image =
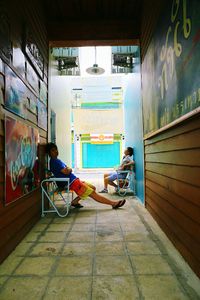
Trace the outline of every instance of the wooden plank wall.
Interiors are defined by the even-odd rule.
[[[153,0],[151,1],[147,0],[143,0],[142,18],[141,23],[141,32],[140,36],[141,52],[141,61],[143,61],[149,45],[151,40],[154,29],[158,20],[159,16],[167,1],[168,0],[161,0],[163,1],[157,0]]]
[[[5,114],[6,114],[26,124],[37,128],[37,116],[29,111],[28,114],[27,119],[25,120],[9,112],[8,113],[1,104],[0,113],[0,230],[1,234],[0,245],[0,261],[1,263],[17,245],[37,221],[40,217],[41,201],[41,192],[39,188],[23,197],[10,204],[5,206],[4,202],[5,196],[5,158],[4,149],[5,130],[4,126]],[[17,1],[17,7],[13,5],[12,1],[6,0],[8,1],[1,1],[1,4],[8,15],[11,31],[11,38],[13,45],[22,45],[23,24],[30,24],[35,40],[43,55],[45,61],[44,80],[45,84],[48,85],[47,79],[48,57],[48,47],[46,30],[42,13],[39,1]],[[39,157],[39,161],[41,162],[41,177],[44,176],[44,168],[45,162],[44,145],[47,140],[47,131],[39,128],[38,127],[40,136]],[[37,94],[27,81],[13,65],[11,59],[10,63],[3,60],[3,64],[11,66],[13,70],[26,85],[30,92],[37,96]]]
[[[155,219],[163,230],[198,276],[200,276],[200,181],[199,177],[200,171],[200,115],[179,124],[174,127],[145,140],[145,204],[147,209]],[[158,19],[161,14],[166,2],[157,0],[150,1],[145,0],[143,9],[141,29],[141,61],[143,62],[155,28]]]
[[[200,114],[198,116],[160,134],[145,140],[145,185],[146,207],[186,260],[199,277],[200,275],[200,182]]]

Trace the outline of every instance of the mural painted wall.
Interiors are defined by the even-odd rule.
[[[200,4],[200,0],[170,0],[166,6],[165,10],[157,24],[155,32],[144,61],[142,67],[143,110],[144,118],[144,133],[146,134],[155,131],[172,122],[178,118],[194,110],[200,106],[200,40],[200,17],[199,19]]]
[[[27,125],[7,116],[5,124],[6,133],[5,146],[6,168],[6,195],[5,204],[12,202],[26,194],[32,191],[39,186],[40,181],[39,174],[39,161],[37,157],[38,153],[37,149],[39,140],[39,133],[38,129],[27,126]]]

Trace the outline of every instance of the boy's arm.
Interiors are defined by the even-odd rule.
[[[136,163],[132,160],[129,161],[124,164],[123,165],[121,168],[121,169],[125,169],[125,168],[133,165]]]
[[[66,174],[64,175],[69,175],[72,171],[72,169],[68,167],[64,167],[66,168],[61,169],[61,173]]]
[[[126,166],[134,165],[136,163],[132,160],[123,165]]]

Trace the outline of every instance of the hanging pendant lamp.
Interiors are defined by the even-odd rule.
[[[92,67],[87,68],[86,71],[88,74],[95,75],[100,75],[104,73],[105,71],[103,68],[99,67],[97,63],[96,62],[96,45],[95,48],[95,62]]]

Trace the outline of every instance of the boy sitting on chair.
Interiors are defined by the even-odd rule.
[[[104,174],[104,189],[99,192],[102,193],[108,193],[108,185],[114,186],[117,192],[118,187],[116,183],[113,182],[117,179],[122,180],[126,178],[127,174],[128,173],[121,173],[121,175],[119,171],[122,170],[120,171],[132,170],[134,163],[135,163],[133,159],[131,159],[131,158],[133,154],[133,148],[131,147],[127,147],[124,152],[124,156],[123,157],[120,165],[116,171],[109,173]],[[118,170],[118,175],[117,173]],[[120,183],[119,184],[120,186]]]
[[[50,158],[50,169],[56,178],[69,178],[70,190],[74,191],[78,196],[72,201],[71,205],[77,208],[79,208],[84,207],[78,202],[82,199],[89,197],[100,203],[111,205],[113,209],[115,209],[121,207],[125,204],[126,200],[124,199],[120,201],[113,201],[106,198],[96,193],[96,188],[92,185],[86,182],[83,182],[72,173],[72,169],[66,166],[66,164],[56,157],[58,157],[58,151],[57,146],[53,143],[48,143],[46,146],[46,152],[49,154]],[[66,182],[57,182],[58,187],[64,189],[65,183]]]

